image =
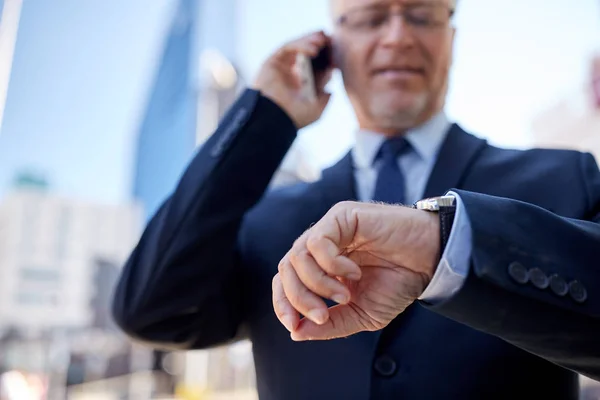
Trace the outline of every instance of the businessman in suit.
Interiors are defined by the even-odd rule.
[[[204,349],[248,337],[252,341],[260,399],[496,399],[541,398],[576,399],[579,391],[576,370],[598,379],[598,301],[600,270],[593,264],[600,254],[593,243],[600,239],[594,221],[600,209],[600,172],[591,155],[570,151],[546,150],[515,151],[496,148],[449,122],[443,111],[455,31],[450,22],[454,4],[448,0],[333,0],[335,28],[331,39],[319,32],[286,44],[264,63],[253,87],[242,94],[215,132],[194,157],[177,186],[148,225],[124,269],[116,291],[113,308],[116,321],[131,337],[163,349]],[[313,56],[330,41],[360,127],[352,150],[314,182],[268,191],[269,182],[300,129],[320,118],[330,96],[324,90],[328,72],[317,77],[317,99],[306,98],[293,67],[297,53]],[[379,265],[367,257],[353,256],[346,243],[334,241],[334,264],[303,245],[320,241],[308,238],[357,202],[407,203],[446,194],[455,200],[436,213],[395,206],[378,206],[375,219],[358,218],[366,238],[375,236],[365,224],[384,219],[387,227],[413,221],[414,232],[428,232],[426,243],[411,235],[387,235],[403,259],[395,259],[387,246]],[[344,321],[349,329],[340,329],[335,310],[346,308],[365,315]],[[314,276],[331,285],[329,293],[314,283]],[[372,272],[387,266],[388,276]],[[424,250],[405,250],[413,243]],[[396,213],[411,212],[402,220]],[[337,340],[304,340],[343,337]]]

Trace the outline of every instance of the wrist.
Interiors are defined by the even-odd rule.
[[[286,102],[281,100],[277,93],[271,90],[266,89],[262,88],[258,85],[254,85],[253,89],[259,92],[262,97],[263,97],[272,103],[284,113],[292,122],[294,126],[297,131],[303,128],[304,126],[293,114],[290,109],[286,106]]]
[[[440,245],[441,243],[441,235],[440,220],[439,216],[434,213],[423,211],[419,211],[427,215],[427,227],[424,229],[425,233],[428,251],[424,252],[423,257],[423,265],[424,271],[428,278],[428,283],[431,280],[435,273],[439,264],[443,250]]]
[[[429,214],[434,216],[437,223],[434,228],[437,233],[437,238],[438,248],[434,255],[436,255],[432,270],[435,274],[435,270],[441,259],[442,255],[449,240],[456,210],[456,198],[452,195],[445,195],[442,196],[424,199],[415,203],[412,208],[424,211]],[[434,237],[433,232],[428,233],[432,240]]]
[[[410,209],[408,210],[412,215],[414,235],[410,235],[415,239],[406,242],[407,247],[403,253],[412,255],[406,264],[411,270],[423,276],[426,280],[427,285],[435,273],[440,257],[440,221],[437,214],[420,210],[414,210]]]

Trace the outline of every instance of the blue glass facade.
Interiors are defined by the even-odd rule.
[[[155,77],[138,137],[136,161],[135,166],[133,196],[144,206],[146,218],[150,218],[173,189],[190,158],[195,146],[195,131],[196,97],[194,87],[194,62],[197,55],[195,47],[195,36],[198,17],[197,0],[178,0],[178,8],[173,19]]]

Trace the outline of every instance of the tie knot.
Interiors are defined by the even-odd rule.
[[[387,139],[381,146],[377,154],[376,159],[395,159],[408,149],[410,146],[409,142],[403,137],[399,137],[397,138]]]

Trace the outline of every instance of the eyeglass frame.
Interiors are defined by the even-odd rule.
[[[382,9],[387,8],[385,20],[381,22],[381,26],[373,27],[374,31],[380,30],[389,24],[393,16],[397,16],[401,17],[404,23],[414,30],[418,31],[423,28],[428,31],[432,31],[440,28],[445,27],[446,23],[429,25],[421,25],[409,16],[406,15],[413,9],[420,7],[443,6],[443,4],[438,2],[434,3],[428,3],[416,2],[405,5],[398,11],[391,11],[392,4],[376,4],[364,7],[359,7],[352,9],[341,15],[335,20],[335,24],[339,26],[344,27],[354,32],[360,32],[361,29],[354,28],[347,26],[347,21],[348,15],[356,12]],[[447,8],[449,13],[447,23],[450,23],[455,13],[455,7],[449,6],[451,7],[443,7]],[[366,30],[362,29],[363,33]]]

